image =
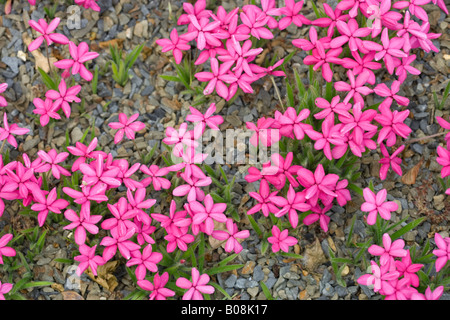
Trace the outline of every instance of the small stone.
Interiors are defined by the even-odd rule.
[[[148,21],[144,20],[139,22],[135,25],[133,34],[138,37],[148,38]]]
[[[83,136],[83,132],[81,130],[77,125],[72,131],[71,134],[71,143],[74,144],[75,142],[79,142]]]
[[[253,297],[253,298],[257,296],[259,292],[259,290],[258,286],[254,286],[256,287],[248,288],[247,290],[248,294],[252,297]]]
[[[255,269],[256,262],[254,261],[248,261],[243,268],[241,272],[244,276],[245,275],[253,273],[254,267]]]
[[[443,210],[445,207],[445,202],[444,204],[445,196],[447,195],[443,194],[439,194],[441,195],[434,196],[433,199],[433,204],[435,209],[439,210]]]

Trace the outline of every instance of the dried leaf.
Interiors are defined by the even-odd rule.
[[[99,42],[99,47],[103,49],[109,49],[109,47],[110,45],[114,47],[117,46],[120,50],[122,47],[122,46],[124,39],[112,39],[107,41]]]
[[[415,183],[417,178],[418,174],[423,162],[423,157],[419,162],[418,164],[417,164],[409,170],[403,175],[402,176],[401,180],[404,184],[411,185]]]
[[[63,291],[65,292],[61,292],[62,297],[63,295],[63,300],[84,300],[84,299],[81,295],[74,291]]]
[[[103,287],[111,292],[118,286],[118,282],[116,277],[113,274],[119,264],[119,261],[111,261],[97,268],[97,276],[94,275],[89,267],[85,272],[89,277]]]
[[[35,67],[37,71],[39,67],[47,73],[50,71],[50,66],[49,66],[47,58],[41,53],[39,49],[37,49],[31,52],[31,53],[35,59]],[[32,40],[28,35],[27,33],[23,33],[22,38],[23,42],[27,47],[32,41]],[[50,63],[52,64],[58,60],[53,57],[50,57]]]

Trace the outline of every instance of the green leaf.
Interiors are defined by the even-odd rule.
[[[348,188],[354,191],[360,195],[361,196],[363,196],[363,190],[359,187],[352,183],[349,183],[348,186]]]
[[[303,259],[303,256],[293,253],[285,252],[279,252],[280,255],[283,256],[291,258],[299,259]]]
[[[218,265],[221,266],[223,266],[235,259],[238,255],[238,254],[234,253],[236,254],[233,254],[229,256],[221,261],[220,261]]]
[[[167,81],[171,81],[178,82],[182,83],[182,81],[179,77],[168,75],[160,75],[161,78]]]
[[[241,264],[236,264],[234,265],[229,265],[214,267],[206,271],[205,273],[211,276],[212,275],[219,273],[227,272],[230,271],[242,268],[245,265]]]
[[[263,292],[267,299],[268,300],[274,300],[273,296],[271,295],[270,291],[267,286],[262,280],[260,283],[260,287],[261,286]]]
[[[70,259],[59,258],[55,258],[53,261],[60,263],[69,264],[73,264],[74,261]]]
[[[259,227],[257,223],[253,217],[252,215],[247,215],[247,217],[250,222],[250,223],[255,231],[258,235],[261,238],[263,235],[263,233]]]
[[[208,284],[213,286],[216,290],[222,293],[228,300],[232,300],[232,298],[220,285],[216,283],[211,281],[211,282],[208,283]]]
[[[391,236],[391,240],[393,241],[399,238],[406,233],[410,231],[420,224],[424,221],[426,217],[423,217],[416,219],[411,222],[396,232],[394,232]]]
[[[39,67],[38,66],[38,70],[46,87],[53,90],[58,91],[58,86],[53,80],[44,70]]]
[[[54,283],[53,282],[43,281],[38,281],[36,282],[29,282],[25,284],[22,288],[23,289],[37,287],[46,286],[50,286]]]

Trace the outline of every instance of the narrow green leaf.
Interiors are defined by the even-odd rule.
[[[42,69],[39,67],[38,66],[38,70],[41,76],[43,81],[47,88],[58,91],[58,87],[51,77]]]
[[[420,224],[424,221],[426,217],[423,217],[416,219],[399,230],[391,235],[391,240],[393,241],[399,238],[406,233],[410,231]]]
[[[205,273],[211,276],[212,275],[219,273],[221,273],[239,269],[243,267],[245,265],[241,264],[237,264],[233,265],[228,265],[216,267],[214,267],[206,271]]]
[[[250,223],[255,231],[258,235],[260,238],[264,235],[263,234],[257,223],[253,217],[252,215],[247,215],[247,217],[250,222]]]
[[[262,280],[260,283],[260,287],[261,286],[263,292],[267,299],[268,300],[274,300],[274,299],[267,286]]]

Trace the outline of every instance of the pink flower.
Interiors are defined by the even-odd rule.
[[[250,34],[258,39],[271,39],[274,37],[271,31],[265,27],[267,23],[270,19],[270,16],[266,16],[262,19],[258,19],[262,16],[260,14],[261,10],[255,6],[250,6],[245,12],[241,12],[240,15],[242,25],[239,26],[236,33],[240,34],[244,34],[246,35]]]
[[[79,276],[89,267],[94,275],[97,276],[97,267],[105,264],[105,260],[101,256],[95,255],[95,252],[97,245],[93,246],[92,248],[85,244],[82,244],[79,248],[80,254],[73,259],[80,262],[77,269],[77,275]]]
[[[354,75],[362,74],[360,73],[365,72],[369,72],[369,78],[367,79],[367,83],[374,85],[376,81],[375,73],[371,70],[378,70],[383,66],[379,63],[373,61],[375,55],[375,51],[372,51],[366,54],[361,58],[361,57],[358,51],[352,51],[351,53],[354,59],[347,58],[343,58],[342,66],[348,69],[352,69]]]
[[[33,195],[37,202],[31,206],[31,210],[39,212],[38,215],[38,223],[41,228],[43,226],[49,212],[53,212],[59,214],[61,213],[61,210],[66,208],[69,204],[68,200],[62,199],[57,199],[56,187],[49,192],[46,199],[41,190],[37,188],[33,190]]]
[[[0,300],[5,300],[4,294],[6,294],[12,290],[13,286],[12,284],[8,283],[3,283],[3,285],[0,281]]]
[[[399,111],[395,110],[393,113],[388,105],[380,105],[379,108],[380,114],[375,115],[374,120],[381,124],[382,126],[378,136],[377,143],[380,144],[383,140],[387,139],[386,145],[390,147],[396,143],[397,135],[406,139],[411,132],[413,130],[407,126],[403,121],[409,116],[409,110]]]
[[[74,239],[76,243],[80,246],[85,243],[86,239],[86,230],[91,234],[98,234],[99,230],[95,224],[99,222],[103,217],[100,215],[87,215],[81,212],[79,217],[76,212],[71,209],[67,209],[64,213],[65,218],[72,222],[62,229],[67,230],[75,229]]]
[[[197,201],[189,202],[189,206],[194,215],[192,220],[192,224],[197,225],[204,224],[204,232],[209,235],[211,235],[214,229],[214,220],[220,223],[224,223],[228,220],[224,213],[227,207],[226,203],[214,203],[214,202],[210,194],[207,194],[203,201],[204,205]]]
[[[395,257],[404,257],[407,255],[407,251],[404,249],[405,243],[403,239],[398,239],[392,242],[389,234],[385,233],[382,237],[383,247],[374,244],[369,247],[368,250],[369,253],[374,256],[380,256],[380,265],[383,266],[387,264],[391,264],[394,260]]]
[[[167,252],[171,253],[172,252],[178,247],[181,251],[185,251],[188,249],[187,244],[194,242],[195,238],[192,234],[187,233],[187,228],[171,228],[169,234],[164,237],[164,239],[168,241],[167,248]]]
[[[297,178],[302,186],[305,188],[305,197],[313,207],[317,204],[318,200],[322,193],[326,195],[330,195],[337,198],[337,194],[333,191],[339,179],[339,176],[335,174],[325,174],[322,164],[319,164],[315,170],[314,174],[309,170],[305,168],[300,168],[297,174]]]
[[[12,240],[13,238],[13,234],[4,234],[0,239],[0,264],[4,264],[3,257],[4,256],[9,257],[13,257],[17,254],[16,253],[15,249],[6,246],[8,242]]]
[[[142,247],[129,239],[135,234],[135,228],[128,229],[126,233],[123,234],[119,233],[119,228],[114,228],[110,230],[112,237],[106,236],[101,240],[100,245],[105,246],[103,253],[103,259],[106,261],[110,260],[116,253],[118,248],[122,256],[127,260],[131,258],[131,252],[138,250]]]
[[[333,77],[333,73],[331,68],[330,63],[337,64],[341,64],[343,60],[337,57],[342,53],[342,47],[332,48],[325,52],[325,48],[321,41],[316,41],[316,47],[312,51],[312,55],[305,57],[303,61],[306,65],[314,65],[313,70],[316,71],[322,66],[322,76],[327,82],[331,82]]]
[[[114,139],[114,143],[117,144],[122,140],[124,135],[126,135],[128,139],[133,140],[135,139],[135,133],[145,128],[145,124],[139,121],[134,121],[139,117],[139,113],[134,114],[129,118],[123,113],[119,113],[119,122],[112,122],[107,125],[113,129],[118,129],[115,135]]]
[[[81,77],[87,81],[92,81],[93,77],[92,73],[87,70],[84,64],[88,61],[96,58],[100,55],[96,52],[89,52],[89,45],[85,42],[80,43],[77,47],[73,42],[69,41],[69,51],[71,55],[72,59],[65,59],[55,62],[54,64],[57,68],[64,69],[68,69],[72,68],[71,72],[73,76],[74,75],[79,73]]]
[[[4,168],[8,177],[2,189],[2,193],[10,193],[15,191],[18,189],[20,197],[24,199],[28,198],[29,193],[30,193],[34,190],[40,191],[39,185],[32,180],[34,171],[33,169],[24,167],[21,162],[17,162],[17,164],[15,168],[16,172],[13,172],[14,169],[6,166]]]
[[[327,37],[331,38],[334,34],[335,28],[337,21],[345,21],[349,18],[348,14],[342,14],[342,10],[338,8],[336,8],[333,12],[333,10],[330,5],[326,4],[328,3],[323,3],[324,12],[327,17],[322,17],[312,21],[312,25],[317,26],[324,28],[324,27],[328,27],[327,33]]]
[[[218,60],[213,57],[210,59],[211,67],[211,72],[199,72],[194,75],[199,81],[204,82],[208,81],[208,84],[203,91],[204,95],[209,95],[216,89],[217,94],[226,100],[228,97],[228,88],[225,83],[229,84],[237,81],[236,76],[228,73],[229,70],[234,63],[234,61],[229,61],[222,63],[219,68]]]
[[[97,3],[97,0],[75,0],[75,3],[79,5],[85,7],[83,8],[88,9],[90,8],[95,11],[100,12],[101,8],[100,7]]]
[[[223,39],[224,34],[217,33],[213,32],[220,26],[220,21],[216,21],[210,22],[208,18],[203,17],[198,19],[195,15],[189,15],[191,29],[188,33],[181,36],[184,40],[190,41],[196,39],[198,49],[203,50],[207,44],[214,47],[218,47],[222,45],[220,39]]]
[[[25,128],[21,128],[16,124],[15,123],[10,125],[9,126],[7,118],[7,114],[8,113],[4,112],[3,123],[4,123],[4,127],[0,129],[0,141],[5,139],[15,148],[19,147],[18,146],[17,141],[13,135],[23,135],[29,132],[29,129]]]
[[[263,167],[261,171],[259,170],[255,167],[251,167],[248,169],[248,173],[245,177],[245,180],[249,183],[254,182],[260,180],[265,180],[273,185],[276,185],[280,183],[280,179],[278,178],[277,174],[279,170],[276,166],[272,166],[270,161],[266,162],[268,163],[263,164]]]
[[[253,122],[246,122],[247,129],[255,131],[255,132],[250,139],[250,143],[255,147],[262,143],[263,146],[268,147],[277,142],[281,139],[280,133],[278,129],[271,127],[275,123],[275,119],[262,117],[258,119],[256,126]]]
[[[219,125],[224,121],[222,116],[218,115],[212,115],[216,110],[216,108],[215,103],[211,103],[210,107],[208,108],[204,114],[199,111],[191,106],[190,107],[190,114],[186,116],[186,121],[194,122],[200,122],[204,124],[204,125],[208,125],[211,129],[215,130],[219,130]]]
[[[97,153],[95,160],[88,164],[86,163],[80,163],[79,169],[83,174],[83,180],[84,184],[89,186],[97,184],[98,182],[102,182],[106,184],[111,187],[117,187],[121,185],[121,181],[116,177],[121,169],[117,167],[107,168],[105,164],[103,159],[103,155]]]
[[[71,176],[71,173],[66,169],[57,163],[63,162],[68,156],[70,154],[67,152],[62,152],[58,154],[55,149],[51,149],[48,153],[42,150],[38,150],[38,155],[42,160],[44,164],[34,171],[39,172],[48,172],[51,168],[53,176],[57,179],[60,179],[61,174],[65,176]]]
[[[171,200],[169,211],[169,216],[162,214],[156,213],[152,213],[151,216],[156,221],[160,222],[161,226],[169,233],[173,226],[180,228],[186,228],[190,226],[192,221],[190,218],[186,218],[187,212],[184,210],[176,212],[177,206],[176,202],[173,200]]]
[[[98,203],[108,201],[108,198],[105,193],[107,186],[105,183],[98,183],[93,186],[82,186],[81,191],[77,191],[72,189],[68,187],[63,187],[61,190],[72,198],[73,198],[75,203],[80,204],[82,209],[85,208],[86,212],[91,212],[86,208],[90,208],[90,201],[95,201]]]
[[[298,241],[295,237],[289,236],[288,235],[288,230],[286,229],[282,231],[275,225],[272,228],[272,236],[268,237],[267,241],[272,244],[272,251],[275,253],[279,251],[280,250],[287,253],[289,251],[289,247],[295,245]]]
[[[198,19],[203,18],[209,18],[211,13],[211,11],[209,10],[205,10],[206,6],[206,0],[197,0],[193,6],[191,3],[185,2],[183,4],[183,9],[186,13],[181,15],[178,20],[177,23],[178,25],[182,25],[190,23],[189,15],[193,15],[197,17]]]
[[[334,118],[334,115],[350,116],[349,111],[353,105],[346,103],[340,102],[340,96],[338,95],[332,98],[331,102],[329,102],[325,99],[320,97],[316,98],[315,103],[317,107],[323,109],[323,111],[319,112],[314,115],[314,118],[318,119],[323,119],[329,116]]]
[[[447,262],[450,258],[450,237],[442,238],[442,237],[439,233],[435,233],[435,242],[438,249],[433,250],[433,254],[437,257],[435,264],[436,272],[439,272],[445,266]]]
[[[225,252],[230,252],[234,251],[237,255],[241,252],[243,248],[238,239],[247,239],[250,235],[249,230],[245,230],[239,231],[237,225],[233,221],[233,219],[229,218],[226,221],[226,225],[227,231],[219,230],[214,230],[211,235],[214,238],[221,241],[226,241],[225,248]]]
[[[450,175],[450,151],[447,150],[441,146],[438,146],[437,149],[438,157],[436,158],[436,162],[442,166],[443,166],[441,170],[441,177],[444,178]]]
[[[30,52],[35,50],[39,48],[45,38],[48,45],[51,45],[53,42],[61,44],[65,44],[69,43],[69,39],[65,36],[57,33],[52,33],[58,26],[61,18],[54,18],[48,25],[45,19],[40,19],[36,22],[32,20],[29,20],[28,23],[33,29],[42,34],[42,35],[38,37],[34,40],[28,45],[28,49]]]
[[[397,80],[396,80],[392,82],[391,89],[390,89],[383,83],[378,84],[373,90],[376,94],[382,97],[386,97],[386,99],[379,105],[382,106],[386,106],[390,107],[393,101],[395,100],[399,105],[403,106],[407,106],[409,103],[409,99],[398,95],[397,94],[400,89],[401,82]]]
[[[402,257],[401,261],[396,260],[394,263],[395,263],[396,270],[400,273],[400,276],[402,276],[406,279],[408,279],[408,281],[411,285],[415,287],[419,287],[420,283],[417,273],[424,265],[422,264],[414,264],[412,263],[409,249],[405,251],[407,251],[407,255],[403,257]]]
[[[141,187],[136,189],[136,190],[133,196],[131,189],[127,189],[127,193],[128,205],[133,210],[135,210],[137,214],[136,216],[138,221],[142,221],[144,224],[149,225],[151,224],[151,217],[142,209],[148,209],[152,207],[156,203],[156,199],[145,199],[146,195],[146,188]]]
[[[348,70],[347,74],[350,84],[343,81],[339,81],[334,84],[335,89],[340,92],[345,91],[349,91],[344,100],[344,103],[348,103],[352,97],[355,104],[359,102],[364,107],[364,101],[361,95],[367,95],[373,92],[373,90],[365,86],[371,74],[366,70],[360,73],[356,79],[352,70]]]
[[[307,25],[311,24],[311,21],[302,15],[301,16],[300,12],[303,6],[304,2],[303,0],[296,2],[293,0],[285,0],[285,4],[286,6],[279,9],[279,15],[283,15],[286,17],[281,18],[278,24],[279,30],[283,30],[293,23],[298,27],[302,27],[304,24]]]
[[[278,121],[281,126],[280,131],[281,135],[293,138],[295,137],[297,140],[301,140],[304,138],[305,130],[312,129],[312,126],[308,124],[301,122],[308,118],[310,114],[310,109],[303,109],[297,114],[296,110],[292,107],[288,107],[283,115],[281,115]]]
[[[210,185],[212,183],[212,179],[204,175],[200,175],[196,172],[191,170],[190,166],[187,166],[184,172],[179,175],[184,179],[187,184],[180,185],[173,190],[172,195],[180,197],[187,195],[188,203],[196,200],[203,201],[204,197],[204,192],[200,188]]]
[[[47,91],[45,97],[54,100],[53,105],[56,112],[60,106],[63,110],[67,118],[69,118],[71,113],[71,109],[69,103],[70,102],[81,102],[81,99],[76,96],[81,90],[81,86],[77,85],[67,89],[64,79],[62,79],[58,87],[59,92],[54,90]]]
[[[71,146],[68,146],[67,149],[71,154],[78,157],[73,163],[72,166],[72,170],[73,172],[79,170],[79,165],[82,163],[86,163],[84,162],[88,159],[95,158],[96,156],[100,154],[105,158],[108,157],[106,153],[102,151],[95,151],[98,141],[96,137],[88,144],[90,145],[86,146],[80,142],[76,142],[75,147]]]
[[[279,168],[277,175],[280,179],[280,183],[274,186],[279,190],[280,190],[284,187],[286,182],[286,177],[289,182],[294,188],[298,187],[299,183],[293,175],[302,167],[298,165],[292,165],[294,157],[293,152],[289,152],[284,159],[280,154],[272,154],[271,158],[272,162],[275,166]]]
[[[169,172],[169,168],[160,168],[156,165],[144,166],[146,165],[140,165],[140,171],[149,176],[140,181],[145,188],[152,184],[154,189],[158,191],[162,189],[170,189],[171,183],[168,179],[164,178]]]
[[[321,228],[324,232],[328,232],[328,226],[330,221],[330,217],[325,214],[331,209],[332,205],[331,203],[322,208],[321,209],[318,205],[311,207],[311,211],[315,212],[310,214],[309,214],[304,218],[303,223],[306,225],[310,225],[315,222],[318,221]]]
[[[183,145],[190,147],[197,147],[198,145],[197,139],[201,136],[202,132],[201,127],[196,127],[193,131],[188,131],[188,124],[184,121],[180,126],[178,130],[171,127],[167,127],[165,133],[166,137],[161,141],[168,145],[175,145],[173,149],[173,154],[178,157],[182,157]]]
[[[3,96],[0,96],[0,107],[6,107],[8,104],[6,100]],[[0,83],[0,93],[1,93],[5,92],[8,86],[8,84],[6,83]]]
[[[176,64],[180,64],[183,56],[182,51],[190,50],[190,46],[187,41],[184,40],[178,36],[177,29],[174,28],[171,32],[170,35],[170,39],[160,39],[156,40],[156,44],[157,44],[162,47],[162,52],[165,52],[172,51]]]
[[[392,211],[397,211],[398,207],[397,203],[390,201],[386,202],[387,190],[383,189],[378,192],[376,196],[374,192],[369,188],[365,188],[363,191],[365,202],[361,206],[361,210],[369,213],[367,218],[367,222],[369,225],[373,225],[376,223],[377,215],[378,213],[384,220],[390,220]]]
[[[406,78],[408,73],[415,75],[417,75],[421,74],[421,71],[415,68],[410,65],[416,58],[416,54],[412,54],[406,58],[402,58],[401,60],[395,60],[399,62],[397,63],[396,64],[396,69],[395,73],[398,77],[398,80],[403,83]]]
[[[399,10],[407,8],[412,15],[414,15],[421,20],[425,22],[429,21],[428,20],[428,16],[426,12],[422,7],[424,5],[430,2],[432,0],[411,0],[407,1],[398,1],[394,3],[392,7]]]
[[[404,149],[405,145],[400,146],[392,155],[389,155],[389,154],[384,144],[380,144],[380,148],[382,153],[384,157],[378,162],[382,164],[380,168],[380,178],[381,180],[385,180],[387,175],[387,173],[391,165],[394,172],[401,176],[402,174],[402,170],[400,166],[401,162],[402,162],[401,158],[397,157],[397,155],[401,153]]]
[[[160,277],[158,272],[154,275],[153,284],[152,284],[147,280],[140,280],[136,283],[143,289],[147,291],[151,291],[151,294],[149,296],[149,300],[166,300],[166,297],[171,297],[175,295],[175,292],[169,289],[165,288],[165,286],[169,280],[169,276],[168,272],[164,272]]]
[[[371,261],[371,274],[366,274],[358,278],[357,281],[360,285],[373,286],[374,292],[378,292],[378,291],[382,290],[385,295],[394,294],[395,290],[389,282],[398,279],[399,275],[398,271],[387,272],[385,267],[380,268],[375,261]]]
[[[183,295],[182,300],[203,300],[203,294],[212,294],[215,290],[213,286],[207,285],[210,281],[210,277],[206,274],[200,275],[199,271],[195,267],[191,269],[192,278],[192,282],[182,276],[176,280],[176,285],[180,288],[189,290]]]
[[[368,51],[363,47],[361,38],[363,38],[367,36],[371,33],[371,29],[367,27],[359,28],[357,21],[354,19],[350,19],[347,23],[343,21],[337,21],[336,24],[337,28],[341,35],[331,40],[330,45],[331,48],[337,48],[341,47],[348,42],[350,50],[353,52],[358,50],[363,53],[368,53]]]
[[[33,111],[34,114],[36,114],[40,115],[40,122],[41,126],[46,126],[51,118],[55,119],[59,119],[61,118],[59,114],[57,112],[57,108],[58,108],[50,98],[46,98],[44,103],[43,99],[38,98],[34,98],[33,101],[34,106],[35,104],[35,108]]]
[[[413,293],[410,299],[413,300],[439,300],[442,295],[444,291],[444,286],[440,286],[434,289],[436,290],[432,291],[429,285],[425,291],[425,294],[417,293]]]
[[[152,246],[153,245],[149,244],[144,248],[142,253],[138,250],[132,252],[132,258],[126,262],[127,267],[138,265],[136,268],[135,273],[138,280],[143,280],[146,274],[146,270],[151,272],[155,272],[159,271],[156,264],[162,260],[163,256],[161,253],[152,251]]]
[[[306,202],[305,193],[303,192],[296,192],[291,184],[287,193],[287,197],[285,198],[281,196],[272,196],[269,200],[277,206],[282,208],[275,214],[276,217],[280,217],[287,213],[288,213],[289,221],[293,228],[296,228],[298,224],[298,215],[297,211],[304,212],[308,211],[311,207],[310,204],[304,203]]]
[[[129,219],[133,219],[137,215],[137,211],[129,208],[127,198],[121,197],[117,203],[113,205],[108,203],[107,206],[109,210],[113,217],[107,219],[102,222],[101,227],[106,230],[117,229],[120,235],[126,234],[128,230],[132,229],[136,229],[135,224]]]

